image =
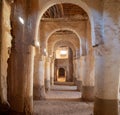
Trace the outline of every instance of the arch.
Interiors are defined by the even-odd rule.
[[[67,41],[65,41],[65,44],[63,44],[71,48],[74,56],[76,56],[76,50],[74,46],[71,42]],[[53,49],[57,49],[55,48],[62,46],[60,45],[64,45],[59,42],[63,41],[61,40],[59,41],[58,41],[54,44],[52,48],[52,52],[55,50]]]
[[[48,9],[54,5],[56,4],[67,3],[74,4],[82,8],[87,14],[89,18],[91,24],[91,28],[92,42],[93,46],[95,43],[95,36],[94,25],[92,11],[86,3],[80,0],[79,1],[77,0],[72,1],[74,0],[50,0],[52,1],[48,1],[44,3],[43,4],[43,5],[39,11],[39,16],[37,22],[36,31],[37,29],[36,34],[37,37],[35,38],[40,38],[38,37],[39,33],[39,28],[40,22],[42,17],[45,12],[46,10],[47,12],[47,8]]]
[[[59,72],[58,76],[60,77],[65,76],[65,69],[62,67],[59,68]]]
[[[83,47],[84,45],[82,45],[82,40],[80,38],[79,34],[76,31],[70,28],[58,28],[58,29],[55,29],[48,35],[47,41],[46,41],[46,47],[47,47],[47,43],[48,43],[48,41],[53,34],[58,31],[60,31],[60,30],[67,30],[73,32],[77,37],[79,41],[79,48],[78,49],[80,50],[80,49],[83,50],[85,48]],[[75,48],[74,44],[71,43],[74,47]],[[52,51],[53,51],[53,48],[52,48]],[[84,52],[82,51],[82,52]],[[72,48],[73,49],[73,48]],[[74,51],[74,50],[73,50]]]
[[[48,42],[48,40],[56,32],[61,30],[64,31],[65,30],[73,32],[78,37],[79,40],[79,43],[81,41],[81,38],[77,31],[71,28],[67,28],[67,27],[65,28],[63,27],[63,28],[56,28],[56,29],[52,30],[52,32],[48,35],[48,37],[47,37],[47,42],[46,43]],[[81,44],[81,43],[80,43]]]
[[[60,82],[66,82],[66,73],[67,71],[65,67],[61,67],[57,68],[57,81]]]

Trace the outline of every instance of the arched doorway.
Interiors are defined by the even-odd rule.
[[[66,73],[65,69],[61,67],[61,68],[58,69],[58,74],[57,81],[60,82],[65,82],[66,80]]]
[[[55,53],[55,49],[51,54],[50,56],[53,60],[52,59],[52,64],[50,65],[54,65],[51,69],[53,71],[51,72],[52,74],[51,73],[52,77],[55,70],[56,71],[57,73],[58,74],[54,74],[54,75],[58,75],[58,78],[60,78],[64,76],[65,75],[66,77],[66,72],[62,66],[60,65],[63,64],[59,62],[63,62],[63,56],[65,59],[65,55],[61,55],[58,57],[62,57],[61,61],[60,58],[58,61],[58,58],[55,62],[55,58],[57,53]],[[43,33],[43,29],[40,33],[42,34],[40,34],[41,36],[40,35],[41,40],[40,41],[41,45],[40,45],[42,48],[41,47],[42,51],[41,53],[45,54],[43,53],[44,51],[44,49],[48,49],[48,51],[50,50],[47,48],[46,47],[46,42],[48,37],[47,36],[52,34],[49,34],[54,32],[49,31],[47,30],[51,30],[48,26],[46,29],[43,27],[44,23],[48,23],[44,21],[48,21],[43,19],[42,18],[41,24],[45,31]],[[73,53],[72,50],[69,50],[69,51],[71,55],[71,58],[69,59],[73,60],[74,59],[76,63],[73,64],[76,66],[77,66],[77,61],[79,64],[79,60],[80,56],[79,58],[80,55],[78,55],[80,50],[78,47],[77,51],[75,48],[75,57],[72,57]],[[60,27],[64,28],[68,27],[69,29],[70,27],[71,23],[72,24],[73,24],[73,23],[70,22],[69,23],[67,24],[61,24],[65,21],[62,22],[62,20],[60,24],[56,23],[58,24],[54,24],[54,27],[52,25],[49,27],[52,27],[52,30],[57,29],[53,28],[58,25],[60,25],[60,26],[56,28],[60,28],[58,29],[62,28]],[[78,72],[79,70],[79,68],[77,68],[78,70],[76,71],[74,70],[74,71],[76,78],[80,76],[78,74],[80,73]],[[56,34],[60,34],[59,35],[63,33],[67,33],[67,34],[70,32],[63,30],[65,31],[61,30],[63,31],[60,31]],[[85,49],[86,48],[85,44],[87,43],[83,44],[85,42],[85,38],[83,43],[82,41],[82,44]],[[65,48],[66,46],[69,47],[66,45],[61,44],[63,45],[59,46],[62,47],[62,51],[64,46]],[[73,27],[72,29],[73,31],[75,26],[76,28],[75,24],[75,22],[74,25],[71,26],[71,27]],[[81,34],[82,39],[85,37],[87,37]],[[53,21],[49,20],[48,24],[49,23],[50,25],[50,22],[53,23]],[[78,29],[77,27],[78,31],[82,30],[78,27]],[[76,39],[73,39],[73,41],[71,40],[74,45],[74,40]],[[62,26],[62,25],[66,25],[66,27],[64,27],[62,27]],[[68,68],[67,66],[68,70],[70,66],[68,65],[72,65],[71,64],[67,65],[69,66]],[[69,57],[70,56],[69,53],[67,57]],[[55,20],[60,21],[59,19],[57,20],[56,18]],[[57,69],[55,69],[55,64],[56,66],[57,64],[56,68]],[[80,43],[80,39],[79,40],[78,42]],[[51,47],[52,42],[50,45]],[[70,69],[72,70],[73,70],[73,68]],[[57,36],[56,39],[58,39]],[[70,37],[66,38],[69,39],[69,38]],[[53,41],[53,40],[54,39],[50,40]],[[58,53],[60,51],[59,49]],[[55,83],[54,87],[56,85]],[[64,36],[63,39],[65,38]],[[43,41],[44,38],[44,43]],[[54,20],[54,18],[52,19]],[[78,37],[80,38],[80,36]],[[47,56],[49,56],[48,54]],[[72,62],[71,60],[70,62]],[[78,80],[77,78],[76,80]],[[63,43],[63,40],[62,41]],[[81,47],[82,49],[82,46]],[[59,68],[60,67],[62,68]]]

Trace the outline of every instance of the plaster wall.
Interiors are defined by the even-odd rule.
[[[1,9],[1,23],[2,21],[1,26],[1,35],[0,42],[1,40],[0,51],[1,49],[0,53],[1,51],[0,60],[0,70],[1,68],[0,73],[0,91],[1,99],[2,103],[4,103],[8,104],[7,97],[7,72],[8,64],[7,62],[10,54],[11,42],[12,39],[10,31],[11,29],[10,21],[11,9],[10,4],[6,1],[8,0],[3,0],[5,1],[1,1],[2,6]]]
[[[103,38],[104,42],[104,44],[102,44],[95,48],[95,58],[96,62],[95,66],[96,70],[95,72],[96,80],[96,88],[97,94],[96,92],[97,97],[107,99],[118,99],[119,80],[119,76],[120,60],[119,61],[120,53],[120,34],[119,30],[120,26],[120,5],[120,1],[112,0],[105,0],[104,3],[103,21],[104,28],[103,30],[104,34]],[[101,74],[102,72],[102,76]],[[101,85],[102,84],[104,85]]]

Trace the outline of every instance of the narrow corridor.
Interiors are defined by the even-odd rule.
[[[46,93],[46,98],[47,98],[46,100],[34,101],[34,115],[92,115],[93,111],[93,103],[89,102],[86,103],[81,101],[80,98],[81,94],[78,90],[77,92],[77,87],[75,86],[71,83],[67,83],[67,84],[63,85],[56,85],[52,86],[50,91]],[[69,86],[67,85],[68,84],[69,84]]]

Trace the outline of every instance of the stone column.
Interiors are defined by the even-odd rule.
[[[50,72],[51,77],[50,75],[50,81],[51,85],[54,85],[54,59],[51,59],[51,65],[50,63],[51,69],[51,74]]]
[[[118,109],[119,101],[119,84],[120,66],[118,62],[119,62],[119,56],[116,55],[120,53],[114,53],[116,52],[120,52],[116,50],[112,55],[112,51],[110,54],[106,55],[109,50],[105,50],[107,49],[103,46],[99,46],[99,50],[103,51],[100,53],[107,53],[105,54],[99,55],[97,51],[98,51],[98,48],[96,48],[95,61],[95,77],[96,81],[95,84],[96,88],[95,89],[96,95],[94,109],[94,114],[97,115],[119,115],[119,107]]]
[[[50,89],[50,60],[48,56],[46,59],[45,72],[46,73],[45,76],[45,87],[46,91],[49,91]]]
[[[35,50],[33,46],[29,46],[28,49],[26,61],[28,66],[26,66],[27,70],[25,76],[26,74],[26,88],[25,93],[26,91],[25,95],[26,93],[25,98],[25,113],[28,115],[32,115],[33,113],[33,80],[34,66],[34,62]]]
[[[85,56],[83,56],[82,59],[82,76],[83,80],[82,93],[82,99],[85,101],[93,101],[94,99],[94,72],[92,75],[90,71],[89,72],[90,66],[88,62],[90,62],[89,57]]]
[[[76,85],[77,83],[77,70],[76,63],[76,59],[74,57],[73,62],[73,73],[74,71],[73,76],[73,80]]]
[[[44,56],[40,56],[42,57],[37,58],[38,68],[35,69],[37,69],[36,74],[37,75],[33,77],[35,77],[34,80],[34,99],[36,100],[45,99],[45,86],[44,82],[45,76],[44,77],[45,73],[45,69],[44,71],[45,67],[45,61],[44,63],[45,59],[44,61]]]
[[[0,22],[0,113],[3,114],[5,113],[1,113],[7,111],[10,107],[9,102],[8,104],[7,93],[7,73],[8,63],[7,63],[10,53],[11,45],[11,41],[12,39],[10,29],[11,31],[10,19],[11,11],[11,7],[6,0],[2,0],[4,1],[0,1],[0,19],[1,17]]]
[[[76,61],[77,63],[76,64],[77,68],[76,66],[77,73],[76,71],[77,75],[76,74],[77,77],[77,90],[80,91],[82,90],[82,82],[81,69],[82,67],[80,62],[80,58],[77,58]]]
[[[92,45],[91,32],[91,28],[89,20],[87,21],[86,22],[86,36],[85,34],[86,39],[84,39],[84,44],[85,48],[84,46],[85,53],[82,57],[83,63],[82,62],[83,66],[83,80],[82,95],[82,99],[86,101],[93,101],[94,99],[94,93],[95,95],[94,90],[94,78],[95,80],[94,73],[94,62],[93,49]]]
[[[95,52],[95,80],[96,80],[95,84],[96,88],[95,87],[96,96],[94,108],[94,115],[119,115],[119,93],[120,73],[120,34],[118,31],[120,30],[118,29],[120,26],[120,15],[117,14],[120,14],[120,1],[116,2],[115,2],[111,0],[107,1],[104,1],[104,7],[102,16],[103,16],[104,23],[103,27],[105,27],[100,30],[102,31],[100,34],[100,32],[95,36],[97,40],[101,33],[104,34],[103,37],[103,44],[99,43],[98,45],[94,46]],[[113,6],[114,4],[115,8],[111,6]],[[100,31],[99,28],[98,30]],[[103,31],[104,29],[104,33]]]

